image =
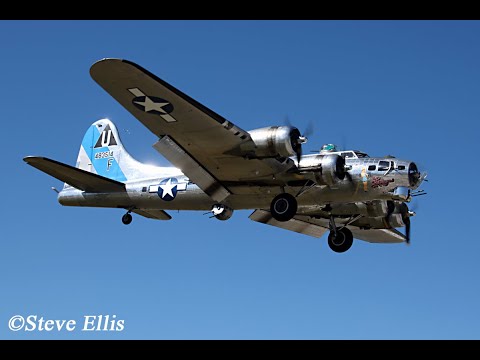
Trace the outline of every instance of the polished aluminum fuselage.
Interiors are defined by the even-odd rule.
[[[408,192],[409,188],[415,188],[409,181],[408,170],[411,162],[392,158],[352,158],[346,157],[346,164],[349,168],[349,176],[331,186],[325,185],[315,185],[308,188],[299,184],[292,186],[280,186],[273,183],[231,183],[228,187],[232,194],[224,203],[233,209],[268,209],[273,197],[283,192],[287,192],[295,196],[301,192],[297,198],[298,204],[298,213],[314,214],[327,204],[365,202],[376,200],[393,200],[398,199],[398,193]],[[191,182],[185,175],[170,168],[161,177],[160,167],[154,177],[125,182],[126,188],[125,192],[89,193],[67,186],[58,194],[58,200],[62,205],[71,206],[103,207],[131,209],[136,208],[170,210],[210,210],[215,202],[195,184]],[[182,191],[177,191],[173,200],[165,201],[155,190],[162,181],[169,178],[175,178],[182,187]],[[289,178],[292,183],[309,179],[299,173],[287,173],[282,175],[282,181]],[[385,162],[392,162],[392,167],[389,172],[378,165]],[[304,155],[300,162],[309,161],[318,154]]]

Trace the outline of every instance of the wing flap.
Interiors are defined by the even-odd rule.
[[[208,195],[214,200],[218,202],[224,201],[231,193],[223,186],[207,171],[194,159],[172,139],[168,136],[165,136],[152,146],[159,152],[164,155],[167,160],[180,169]]]
[[[132,212],[150,219],[163,220],[169,220],[173,218],[169,215],[169,214],[162,210],[156,209],[133,209]]]
[[[125,186],[123,183],[97,175],[51,159],[43,157],[27,156],[23,160],[28,164],[78,189],[88,192],[98,193],[105,192],[120,192],[125,191]]]
[[[285,222],[281,222],[274,219],[269,211],[259,209],[254,211],[249,217],[251,220],[281,228],[314,237],[320,238],[328,229],[321,226],[317,224],[312,223],[308,221],[309,217],[307,216],[301,216],[297,215],[292,219]]]

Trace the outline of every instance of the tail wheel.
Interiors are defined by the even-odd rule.
[[[345,227],[341,229],[337,229],[335,237],[335,231],[330,231],[328,238],[328,245],[333,251],[338,253],[342,253],[350,249],[353,243],[353,236],[351,232],[348,228]]]
[[[293,218],[296,214],[298,205],[296,200],[294,196],[287,193],[283,193],[276,196],[272,201],[270,206],[270,210],[273,217],[275,219],[278,221],[284,222],[289,220]]]
[[[132,215],[129,213],[127,213],[122,216],[122,220],[123,224],[127,225],[131,223],[133,218],[132,219]]]

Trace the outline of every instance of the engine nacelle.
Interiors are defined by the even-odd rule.
[[[254,157],[288,157],[296,155],[300,150],[301,144],[307,140],[302,137],[298,129],[290,126],[270,126],[272,127],[261,128],[249,131],[249,133],[255,145],[255,149],[248,149]]]
[[[384,216],[373,217],[365,218],[361,218],[354,223],[361,228],[383,229],[391,227],[396,228],[406,226],[403,219],[402,214],[396,213],[392,213],[388,218]]]
[[[390,212],[391,214],[394,210],[394,203],[391,201],[377,200],[373,200],[375,201],[370,201],[366,204],[367,212],[368,217],[384,217]],[[393,209],[392,207],[393,204]]]
[[[394,213],[389,216],[387,222],[388,220],[389,225],[394,228],[406,226],[403,220],[402,214],[398,213]]]
[[[299,164],[299,169],[300,173],[313,173],[317,184],[333,186],[336,183],[344,179],[346,174],[345,163],[345,159],[337,154],[333,154],[329,155],[324,155],[310,156],[302,158]]]
[[[211,210],[215,218],[222,221],[230,219],[233,214],[234,210],[225,205],[221,204],[215,204]]]

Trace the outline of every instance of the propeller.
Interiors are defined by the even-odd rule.
[[[395,211],[395,205],[394,201],[390,200],[387,200],[387,211],[386,218],[387,222],[391,227],[390,222],[390,218],[391,214]]]
[[[348,170],[351,170],[351,166],[348,166],[344,164],[345,170],[344,169],[345,176],[350,183],[353,184],[353,180],[351,175]]]
[[[406,203],[402,203],[401,205],[400,203],[400,211],[402,218],[402,220],[405,225],[405,231],[406,243],[410,245],[411,233],[411,226],[410,217],[415,215],[417,214],[413,211],[409,210],[409,209]]]
[[[302,145],[305,144],[308,140],[308,136],[309,136],[314,133],[313,132],[313,123],[310,121],[307,125],[307,126],[303,134],[298,137],[296,141],[297,141],[298,145],[298,149],[296,153],[297,155],[297,163],[299,163],[302,156]]]
[[[303,153],[302,149],[302,145],[308,141],[308,136],[312,135],[314,131],[314,125],[312,121],[309,121],[302,135],[299,130],[290,123],[288,116],[286,116],[284,121],[285,125],[290,127],[294,129],[291,133],[291,138],[292,146],[296,154],[297,158],[297,163],[299,163]]]
[[[341,140],[341,150],[347,150],[347,143],[345,134],[342,133]]]
[[[409,211],[412,211],[416,213],[420,207],[419,205],[420,205],[419,201],[413,200],[411,203],[411,205],[409,209]]]
[[[402,221],[404,221],[406,229],[405,228],[406,243],[409,244],[410,244],[410,231],[411,229],[410,216],[408,216]]]
[[[405,226],[405,231],[406,243],[410,245],[411,224],[410,217],[416,215],[415,211],[410,211],[406,203],[401,203],[396,206],[394,201],[388,200],[387,203],[387,213],[386,218],[387,222],[390,226],[390,216],[394,213],[396,208],[399,213],[401,214],[402,220]]]

